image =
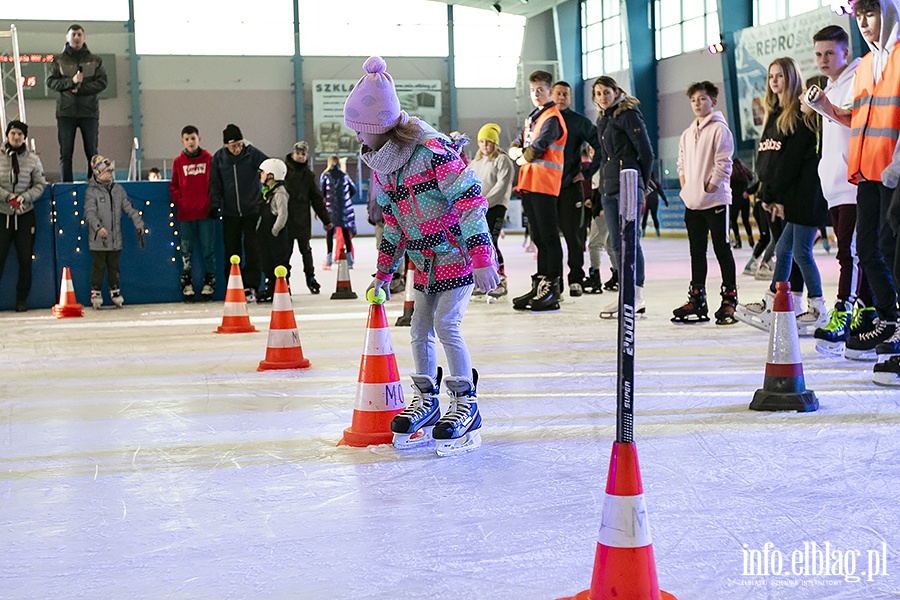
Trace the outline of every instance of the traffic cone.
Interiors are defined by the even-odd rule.
[[[61,281],[59,300],[58,304],[52,307],[52,314],[57,318],[84,317],[83,306],[77,302],[69,267],[63,267]]]
[[[271,318],[265,359],[259,363],[257,371],[309,368],[310,362],[303,355],[291,299],[286,280],[287,270],[285,266],[277,266],[275,270],[276,279],[272,304]]]
[[[592,579],[590,589],[560,600],[675,600],[675,596],[659,589],[646,507],[643,497],[643,490],[635,443],[614,442],[609,469]]]
[[[337,278],[336,291],[331,295],[331,299],[355,299],[359,296],[352,290],[347,259],[346,248],[341,244],[339,253],[336,261],[337,265]],[[340,228],[336,228],[338,231]],[[336,236],[340,233],[339,231]]]
[[[414,300],[413,293],[414,287],[415,267],[413,262],[409,259],[406,274],[405,297],[402,316],[397,319],[395,326],[401,327],[406,327],[411,326],[411,320],[414,310]]]
[[[799,337],[789,282],[776,282],[776,292],[773,304],[772,321],[763,388],[756,391],[748,408],[759,411],[783,411],[814,412],[820,407],[814,392],[806,389],[799,342]]]
[[[232,264],[227,286],[222,324],[217,328],[216,333],[230,334],[254,332],[258,331],[250,322],[239,263],[241,258],[234,254],[230,260]]]
[[[338,445],[346,445],[356,447],[391,443],[394,437],[389,425],[393,418],[405,408],[405,404],[388,324],[383,303],[371,303],[368,317],[365,347],[360,364],[356,398],[351,426],[344,430],[344,435]]]

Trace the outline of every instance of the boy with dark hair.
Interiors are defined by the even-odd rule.
[[[517,188],[521,195],[523,208],[531,227],[532,238],[537,248],[537,273],[532,276],[532,286],[529,292],[513,299],[513,308],[519,310],[530,309],[534,311],[558,310],[560,297],[560,280],[562,273],[562,249],[558,232],[557,198],[561,188],[564,160],[564,150],[567,139],[566,124],[559,109],[551,98],[552,75],[547,71],[537,70],[528,75],[531,99],[535,107],[525,120],[523,131],[513,143],[508,154],[520,167]]]
[[[692,273],[688,303],[674,310],[672,321],[678,323],[709,321],[705,290],[707,271],[707,240],[710,236],[722,276],[721,307],[715,313],[717,325],[735,324],[734,309],[737,303],[735,264],[729,241],[729,207],[732,202],[730,184],[734,146],[733,137],[721,111],[714,110],[717,105],[719,90],[712,82],[704,81],[691,84],[686,92],[696,118],[680,137],[677,168],[682,189],[680,195],[686,207],[684,219],[689,239]]]
[[[209,218],[210,210],[209,186],[212,155],[200,146],[201,139],[198,128],[189,124],[181,130],[181,140],[185,150],[174,159],[170,184],[170,195],[177,209],[178,229],[181,236],[180,244],[182,263],[181,288],[184,302],[191,302],[195,296],[192,279],[192,256],[199,256],[205,280],[200,294],[204,300],[211,300],[215,292],[215,220]]]

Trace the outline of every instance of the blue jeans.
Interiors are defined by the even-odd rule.
[[[202,273],[207,274],[215,274],[215,229],[216,221],[211,219],[202,219],[198,220],[180,222],[178,225],[181,235],[182,274],[190,274],[192,270],[192,256],[196,247],[200,254]]]
[[[792,266],[792,261],[797,264],[803,276],[810,298],[819,297],[823,295],[819,271],[813,256],[813,245],[818,227],[785,222],[783,231],[777,243],[775,251],[776,263],[770,290],[775,293],[775,282],[782,281],[788,281]]]
[[[87,181],[91,176],[90,162],[92,157],[98,153],[99,117],[57,117],[58,131],[58,140],[60,148],[60,176],[62,182],[73,182],[73,170],[72,166],[75,142],[76,129],[81,129],[82,142],[88,165]]]
[[[461,322],[474,286],[469,285],[433,294],[427,294],[418,290],[414,291],[415,308],[411,321],[411,343],[416,372],[434,378],[437,373],[438,360],[435,339],[435,332],[440,340],[448,362],[449,376],[471,379],[472,375],[471,359],[465,342],[460,332]]]
[[[609,231],[610,243],[614,252],[613,258],[617,271],[620,267],[621,236],[619,212],[619,194],[614,195],[603,195],[601,200],[604,214]],[[636,257],[636,271],[635,286],[644,287],[644,258],[639,237],[635,247]],[[641,213],[644,190],[640,189],[640,199],[635,217],[635,226],[637,226],[637,218]]]

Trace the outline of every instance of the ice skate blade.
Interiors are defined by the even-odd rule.
[[[392,444],[397,450],[410,450],[424,447],[432,445],[434,441],[432,434],[433,426],[427,426],[411,434],[394,433]]]
[[[470,432],[458,438],[452,439],[445,439],[435,440],[435,450],[437,455],[441,457],[453,456],[474,450],[481,446],[480,428],[479,430],[470,431]]]
[[[820,354],[826,356],[842,358],[845,354],[846,348],[845,342],[832,342],[825,340],[817,340],[815,350]]]
[[[877,354],[874,349],[870,350],[862,350],[846,348],[844,352],[844,359],[867,362],[873,362],[877,361]]]
[[[686,324],[700,324],[709,322],[711,319],[707,316],[694,316],[694,319],[687,316],[681,317],[673,316],[670,320],[671,322],[679,325]]]
[[[750,313],[743,313],[740,311],[736,311],[734,315],[736,320],[766,332],[769,332],[769,322],[762,319],[758,316]]]
[[[884,372],[877,372],[873,374],[872,382],[878,385],[892,387],[900,387],[900,374]]]

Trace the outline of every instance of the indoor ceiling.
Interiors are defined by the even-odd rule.
[[[501,13],[532,17],[551,9],[556,5],[561,3],[565,0],[436,0],[449,4],[459,5],[489,10],[496,10],[499,5]]]

